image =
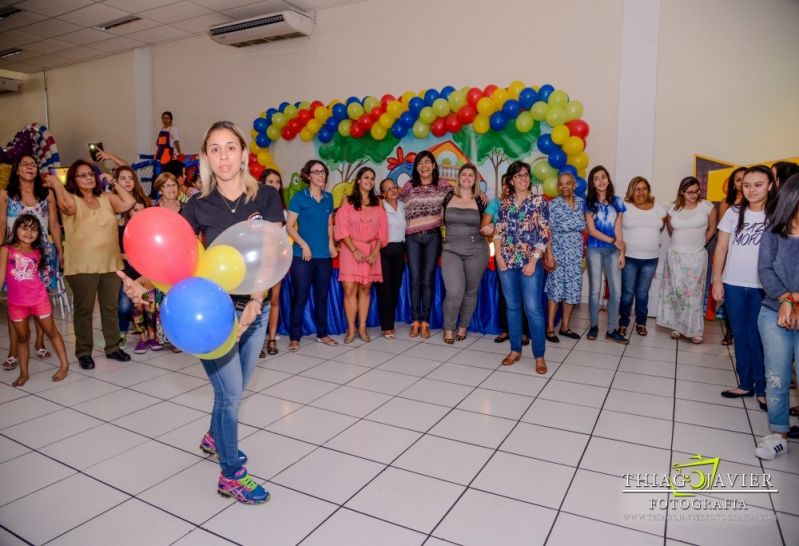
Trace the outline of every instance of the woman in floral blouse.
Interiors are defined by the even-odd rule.
[[[494,238],[496,261],[503,292],[506,299],[511,351],[501,364],[508,367],[521,359],[521,314],[525,313],[529,322],[536,372],[544,375],[548,370],[544,359],[545,345],[545,324],[542,300],[543,278],[544,274],[542,261],[547,248],[549,237],[549,206],[542,196],[530,194],[530,166],[522,161],[515,161],[508,168],[506,176],[510,183],[510,194],[501,200]]]

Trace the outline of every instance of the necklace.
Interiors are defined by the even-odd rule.
[[[238,198],[237,198],[233,207],[231,208],[228,204],[230,201],[223,195],[222,195],[220,191],[219,195],[222,197],[226,207],[234,215],[236,211],[240,201],[244,193],[240,194]]]

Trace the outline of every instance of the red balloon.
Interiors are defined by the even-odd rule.
[[[351,125],[350,131],[350,135],[355,138],[360,138],[364,136],[366,130],[359,120]]]
[[[250,165],[249,168],[251,175],[257,180],[260,176],[265,168],[263,166],[256,162],[256,163]]]
[[[461,128],[461,124],[456,113],[450,113],[445,119],[445,124],[447,131],[453,133],[457,133]]]
[[[396,100],[396,99],[393,95],[389,94],[385,94],[381,99],[381,104],[383,108],[384,110],[390,102]]]
[[[282,137],[286,140],[292,140],[296,135],[296,131],[293,131],[289,125],[287,124],[283,129],[281,133]]]
[[[466,96],[468,104],[475,109],[479,99],[483,97],[483,92],[480,88],[473,87],[468,91]]]
[[[294,118],[290,120],[289,120],[285,127],[291,129],[291,131],[295,133],[299,132],[300,129],[302,129],[303,125],[298,118]]]
[[[579,119],[570,121],[565,124],[568,128],[572,136],[577,136],[583,139],[587,137],[590,131],[589,125],[584,120]]]
[[[485,96],[490,97],[492,96],[494,92],[497,88],[497,86],[493,84],[489,84],[489,85],[485,87],[484,91],[483,91]]]
[[[383,108],[379,107],[375,107],[369,114],[369,118],[371,119],[372,123],[373,124],[377,122],[378,121],[380,117],[385,111]]]
[[[167,285],[173,285],[193,275],[196,270],[199,254],[196,236],[191,226],[180,214],[162,207],[149,207],[133,216],[127,225],[123,235],[123,244],[126,255],[132,266],[146,278]]]
[[[438,118],[431,124],[430,128],[433,135],[437,137],[440,137],[446,134],[447,130],[445,122],[445,118]]]
[[[470,105],[464,105],[456,114],[458,119],[462,125],[465,125],[473,122],[477,114],[477,113],[474,107]]]
[[[370,129],[374,122],[374,121],[370,115],[365,113],[357,119],[359,125],[360,124],[363,127],[365,131]]]
[[[303,127],[311,118],[312,120],[313,115],[309,109],[301,109],[298,113],[296,117],[300,122]]]
[[[248,161],[249,165],[258,164],[257,157],[257,155],[252,153],[250,153],[248,157]]]
[[[317,108],[325,105],[321,102],[322,101],[316,100],[312,102],[310,106],[310,110],[313,111]]]

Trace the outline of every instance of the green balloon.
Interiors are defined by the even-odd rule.
[[[266,135],[268,136],[270,140],[275,141],[279,139],[281,135],[281,132],[279,128],[274,125],[270,125],[267,129],[266,131]]]
[[[532,130],[534,124],[534,120],[530,112],[521,112],[516,119],[515,122],[516,129],[521,133],[527,133]]]
[[[452,112],[458,112],[466,103],[466,94],[458,90],[449,95],[449,105]]]
[[[414,123],[412,131],[415,137],[419,139],[423,139],[427,137],[430,133],[430,129],[429,125],[424,122],[420,119]]]
[[[433,103],[432,107],[433,111],[437,117],[446,117],[450,112],[450,106],[447,100],[448,99],[438,98]]]
[[[292,119],[297,116],[298,111],[297,107],[293,105],[289,105],[284,109],[283,113],[288,119]]]
[[[349,104],[347,108],[347,112],[350,119],[355,120],[362,116],[364,113],[364,108],[360,103],[354,102]]]
[[[380,106],[380,100],[373,96],[369,96],[364,99],[363,104],[364,109],[366,112],[370,112],[376,107]]]
[[[534,177],[540,181],[544,181],[557,175],[557,171],[552,167],[549,164],[546,158],[541,158],[534,162],[532,168]]]
[[[436,119],[436,115],[432,107],[426,106],[419,112],[419,119],[423,122],[428,125],[432,123]]]
[[[555,127],[563,124],[566,120],[566,114],[562,107],[555,106],[550,106],[550,107],[546,115],[546,121],[551,127]]]
[[[542,101],[536,101],[533,105],[530,112],[534,120],[539,121],[543,121],[546,117],[547,113],[549,109],[548,104]]]

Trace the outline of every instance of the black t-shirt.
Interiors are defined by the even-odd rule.
[[[239,203],[228,201],[215,189],[207,196],[202,198],[200,194],[193,195],[183,207],[181,213],[193,228],[195,233],[203,236],[205,246],[208,247],[226,229],[237,223],[248,220],[260,219],[273,222],[284,222],[284,216],[281,199],[276,189],[270,186],[259,186],[256,197],[249,202],[245,202],[245,197],[242,193]]]

